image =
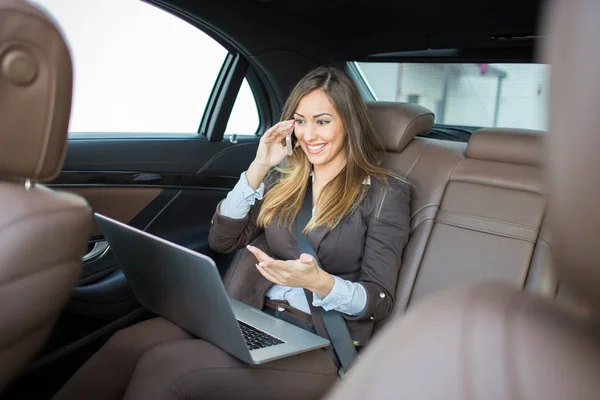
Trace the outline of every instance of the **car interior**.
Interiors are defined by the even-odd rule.
[[[547,138],[547,65],[539,59],[544,2],[454,0],[394,1],[239,0],[190,2],[181,0],[107,1],[0,0],[0,120],[0,249],[0,298],[4,300],[0,341],[0,399],[50,398],[113,333],[154,315],[139,305],[100,230],[92,221],[92,210],[213,258],[223,277],[235,254],[216,254],[207,244],[213,211],[252,161],[262,132],[277,122],[287,94],[304,74],[321,64],[342,67],[357,83],[368,106],[371,120],[387,149],[382,165],[408,179],[413,188],[410,239],[405,249],[396,292],[395,315],[376,325],[377,331],[404,319],[404,314],[447,289],[462,285],[498,283],[543,297],[587,316],[594,310],[556,273],[548,221]],[[157,37],[168,36],[168,29],[136,34],[134,40],[147,41],[148,52],[160,67],[135,61],[141,51],[98,36],[78,34],[86,6],[98,7],[97,19],[122,15],[118,22],[134,31],[142,22],[127,19],[126,7],[185,25],[186,32],[197,31],[224,50],[213,61],[208,50],[183,67],[160,51],[174,46],[173,55],[196,52],[192,42],[154,43]],[[185,70],[202,77],[211,62],[214,73],[202,94]],[[170,108],[194,110],[189,129],[180,126]],[[162,84],[189,91],[180,101],[160,92]],[[99,71],[94,84],[84,82],[87,64]],[[101,51],[85,51],[84,44],[93,37]],[[123,60],[109,53],[118,51],[132,58]],[[147,71],[152,80],[136,80]],[[204,95],[192,109],[188,103]],[[128,91],[139,96],[127,101]],[[255,114],[239,114],[242,107]]]
[[[599,372],[600,348],[597,314],[599,304],[598,255],[599,220],[596,210],[600,194],[595,173],[598,165],[599,127],[595,104],[600,94],[600,84],[588,80],[600,71],[600,58],[594,48],[594,38],[599,30],[600,6],[596,1],[566,2],[557,1],[547,9],[544,19],[544,43],[541,57],[552,66],[550,108],[550,128],[545,145],[549,204],[545,226],[552,236],[552,252],[554,269],[562,283],[587,304],[584,309],[572,307],[572,303],[561,301],[510,285],[491,283],[458,287],[431,296],[405,314],[404,318],[394,319],[344,381],[326,396],[329,400],[372,398],[468,399],[483,398],[506,399],[597,399],[600,392]]]

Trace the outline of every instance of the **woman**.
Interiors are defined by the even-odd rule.
[[[355,345],[362,346],[368,342],[375,322],[390,315],[394,302],[394,294],[403,249],[409,234],[410,189],[406,182],[377,166],[384,149],[368,119],[366,107],[353,81],[340,69],[321,67],[309,73],[296,86],[285,104],[281,122],[262,135],[255,159],[235,187],[217,207],[209,237],[210,245],[215,251],[228,252],[246,247],[257,259],[255,271],[239,269],[227,279],[238,281],[238,287],[252,284],[252,290],[241,290],[233,296],[304,328],[323,334],[322,328],[312,316],[316,307],[337,310],[343,314]],[[57,397],[77,396],[78,390],[90,385],[96,389],[85,397],[102,392],[116,398],[121,395],[135,369],[125,397],[133,399],[194,398],[291,398],[308,399],[321,397],[337,379],[337,364],[332,352],[318,350],[257,366],[248,366],[207,342],[192,338],[182,330],[160,317],[137,325],[116,334],[65,386]],[[312,185],[313,215],[304,230],[317,254],[322,267],[309,254],[299,254],[294,226],[308,186]],[[249,244],[263,233],[270,250],[269,254]],[[287,157],[284,141],[292,133],[296,141],[292,156]],[[119,349],[125,354],[117,367]],[[304,288],[313,293],[308,299]],[[274,169],[284,161],[287,166]]]

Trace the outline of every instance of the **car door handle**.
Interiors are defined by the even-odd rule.
[[[106,240],[95,241],[92,250],[85,255],[82,260],[85,263],[99,258],[103,256],[107,253],[110,246]]]

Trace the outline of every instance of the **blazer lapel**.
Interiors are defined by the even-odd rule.
[[[265,294],[273,284],[262,276],[257,270],[255,266],[257,261],[253,254],[246,249],[241,249],[236,254],[223,279],[223,283],[229,296],[252,306],[260,310],[263,308]],[[252,244],[268,254],[272,254],[264,235],[260,235]]]
[[[325,237],[330,231],[329,227],[319,226],[313,231],[308,234],[308,238],[311,245],[317,254],[317,256],[319,252],[319,248],[321,243]]]

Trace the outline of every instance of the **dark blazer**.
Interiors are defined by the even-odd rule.
[[[374,322],[387,318],[393,309],[396,285],[401,264],[402,253],[410,232],[410,187],[407,183],[390,178],[387,185],[378,179],[372,179],[360,204],[333,229],[321,227],[310,233],[308,237],[319,258],[322,268],[329,273],[354,282],[360,282],[367,291],[367,305],[361,316],[344,315],[351,335],[357,346],[366,345],[372,333]],[[295,222],[291,229],[273,224],[261,229],[256,224],[261,205],[258,200],[245,219],[233,219],[219,214],[220,202],[214,215],[209,236],[210,247],[215,251],[225,253],[244,248],[251,242],[275,258],[285,260],[299,258]],[[255,267],[256,259],[246,250],[236,256],[224,280],[227,290],[232,297],[262,310],[266,292],[273,284],[261,276]],[[265,194],[279,178],[279,173],[272,171],[265,179]],[[318,332],[323,334],[322,321],[314,321],[315,311],[312,318]]]

